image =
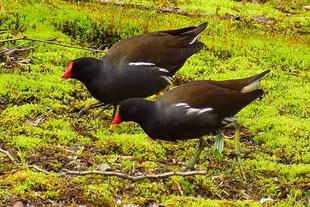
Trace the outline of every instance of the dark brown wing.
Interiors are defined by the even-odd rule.
[[[193,81],[186,84],[197,85],[207,81],[209,83],[215,85],[219,87],[228,89],[241,92],[244,93],[254,90],[259,83],[263,76],[264,76],[271,71],[269,70],[267,70],[257,75],[252,76],[247,78],[241,79],[226,80],[222,81],[204,80]]]
[[[271,71],[269,70],[267,70],[257,75],[252,76],[252,77],[241,79],[228,80],[222,81],[210,81],[212,84],[225,88],[238,91],[242,91],[243,93],[248,92],[250,92],[252,88],[254,90],[263,76],[264,76]],[[252,82],[252,86],[251,84]]]
[[[241,92],[243,88],[244,88],[254,83],[267,73],[267,70],[259,75],[244,79],[224,81],[216,82],[218,81],[194,81],[180,86],[168,92],[162,96],[159,100],[164,103],[169,105],[174,104],[181,103],[185,103],[194,108],[206,108],[210,107],[213,108],[213,111],[218,114],[220,119],[229,116],[233,116],[237,113],[244,107],[259,97],[262,97],[263,91],[259,89],[246,92]],[[243,85],[247,81],[249,85]]]
[[[110,48],[104,58],[108,58],[111,63],[114,67],[116,69],[121,62],[143,62],[154,63],[156,66],[165,68],[173,73],[175,72],[175,68],[181,64],[184,64],[187,58],[188,58],[203,48],[204,44],[196,41],[200,33],[206,28],[207,24],[205,23],[197,27],[190,27],[177,30],[172,30],[150,33],[129,38],[121,41]]]

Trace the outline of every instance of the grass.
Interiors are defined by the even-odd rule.
[[[309,83],[310,75],[310,15],[303,7],[308,1],[269,1],[263,4],[255,4],[224,0],[220,1],[178,0],[138,1],[143,3],[177,7],[186,10],[208,13],[206,17],[192,16],[164,13],[154,10],[139,10],[135,8],[124,8],[111,5],[100,5],[92,2],[42,1],[21,1],[3,0],[5,12],[0,14],[0,31],[9,31],[0,35],[0,39],[24,36],[45,39],[57,37],[57,41],[67,44],[96,48],[105,43],[115,43],[121,39],[147,32],[197,25],[205,21],[209,24],[201,39],[207,47],[189,59],[173,81],[177,84],[190,79],[207,79],[220,80],[247,77],[268,69],[273,71],[262,80],[260,87],[267,92],[263,100],[254,102],[239,113],[238,118],[243,127],[241,136],[242,148],[253,151],[243,159],[248,184],[244,183],[238,170],[223,177],[214,177],[230,168],[233,149],[233,140],[225,137],[224,159],[217,158],[213,152],[214,137],[206,137],[209,146],[203,153],[196,167],[200,169],[208,169],[208,176],[172,177],[161,180],[143,180],[135,182],[114,177],[105,177],[97,175],[77,176],[58,176],[52,173],[48,175],[29,168],[26,164],[35,164],[51,172],[59,172],[64,168],[78,170],[94,170],[108,165],[111,169],[133,174],[138,172],[157,173],[182,169],[194,153],[198,144],[197,140],[173,143],[150,140],[135,123],[123,123],[113,131],[109,130],[111,111],[107,110],[98,120],[91,119],[99,110],[94,110],[80,119],[76,114],[81,108],[95,102],[82,84],[74,80],[59,82],[69,60],[84,56],[100,57],[104,54],[92,54],[85,51],[35,42],[24,45],[38,47],[32,51],[13,55],[23,59],[30,59],[30,65],[21,66],[7,60],[1,55],[0,74],[0,146],[11,152],[14,157],[22,162],[22,166],[14,164],[4,154],[0,153],[0,205],[10,205],[15,200],[22,200],[32,205],[56,205],[75,206],[79,204],[89,206],[110,206],[127,204],[148,205],[154,202],[168,206],[261,206],[260,199],[264,197],[273,198],[266,205],[285,206],[303,206],[308,204],[310,184],[310,118],[310,87]],[[254,20],[259,15],[274,21],[271,25]],[[15,41],[0,46],[10,48],[24,41]],[[32,124],[39,119],[43,120],[36,125]]]

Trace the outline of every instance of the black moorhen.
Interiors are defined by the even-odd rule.
[[[219,81],[204,80],[189,82],[169,91],[155,101],[151,101],[140,98],[132,98],[124,101],[114,119],[112,125],[118,124],[123,121],[133,121],[138,123],[149,137],[153,139],[158,139],[170,141],[183,140],[198,138],[200,143],[199,148],[194,157],[186,169],[192,169],[205,146],[205,141],[202,136],[216,132],[220,129],[229,124],[233,124],[236,128],[235,133],[235,143],[236,157],[233,167],[238,160],[243,177],[245,178],[241,165],[239,133],[240,127],[234,115],[257,98],[261,98],[264,92],[260,89],[255,89],[264,75],[270,72],[270,69],[260,74],[248,78],[242,79]]]
[[[160,31],[127,38],[119,42],[110,48],[104,57],[100,60],[94,58],[86,57],[78,58],[69,62],[67,69],[62,78],[64,79],[73,78],[83,82],[89,91],[99,102],[83,109],[78,114],[83,115],[87,110],[101,106],[107,106],[114,105],[114,109],[113,116],[114,116],[118,104],[128,98],[141,97],[147,97],[157,93],[172,83],[172,77],[184,64],[188,58],[203,48],[204,44],[196,41],[207,25],[207,23],[203,23],[197,27],[189,27],[176,30]]]

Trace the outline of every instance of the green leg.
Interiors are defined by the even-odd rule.
[[[94,108],[98,108],[98,107],[107,105],[107,104],[100,102],[93,104],[87,107],[86,107],[79,111],[78,115],[80,116],[84,115],[87,111]]]
[[[239,123],[235,122],[232,123],[232,124],[235,128],[235,152],[236,156],[235,156],[233,164],[231,168],[228,172],[230,172],[234,171],[236,163],[237,165],[238,163],[241,173],[242,176],[246,183],[247,181],[245,174],[243,170],[242,163],[240,155],[241,154],[240,139],[240,127]]]
[[[101,113],[112,105],[109,104],[107,105],[105,105],[94,117],[94,119],[98,118]]]
[[[194,156],[186,168],[185,171],[189,171],[194,170],[194,166],[196,163],[198,159],[206,145],[206,143],[204,139],[203,138],[199,138],[199,147]]]

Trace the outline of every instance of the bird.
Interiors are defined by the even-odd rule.
[[[132,121],[139,124],[147,135],[152,139],[157,139],[169,141],[184,140],[199,138],[199,147],[193,158],[185,170],[193,170],[197,160],[206,145],[206,143],[202,136],[216,133],[221,129],[228,125],[233,125],[235,128],[235,151],[236,155],[233,166],[238,163],[241,169],[242,175],[246,179],[242,168],[240,155],[241,151],[239,134],[240,130],[240,125],[235,116],[239,111],[258,98],[262,98],[264,91],[256,88],[261,80],[271,70],[267,70],[259,74],[246,78],[221,81],[205,80],[199,80],[186,83],[167,92],[156,100],[148,100],[141,98],[133,98],[125,100],[120,106],[114,119],[110,125],[114,126],[122,122]]]
[[[119,104],[126,99],[138,97],[144,98],[158,93],[172,83],[172,77],[185,63],[188,58],[199,51],[204,47],[204,43],[196,41],[207,26],[207,21],[196,27],[188,27],[180,29],[154,32],[131,37],[120,41],[111,47],[101,60],[90,57],[80,57],[69,62],[66,71],[61,78],[64,80],[70,78],[76,79],[82,82],[86,87],[92,96],[100,102],[87,106],[79,112],[79,116],[85,114],[89,109],[104,106],[103,110],[107,107],[114,105],[113,118]]]

